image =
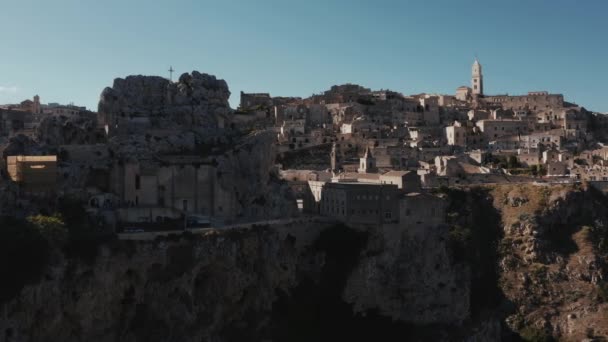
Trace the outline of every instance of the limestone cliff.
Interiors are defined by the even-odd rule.
[[[500,257],[500,273],[499,284],[505,296],[516,309],[506,320],[510,327],[526,336],[551,336],[560,340],[575,341],[597,338],[606,338],[608,334],[608,247],[608,225],[607,198],[593,189],[558,187],[521,186],[517,187],[500,187],[494,190],[495,205],[502,207],[502,220],[504,236],[499,245]]]
[[[0,305],[0,341],[236,341],[389,340],[446,341],[552,340],[579,341],[607,336],[606,243],[608,239],[606,197],[592,189],[573,186],[546,187],[525,185],[449,189],[441,194],[449,205],[445,225],[350,228],[323,221],[305,219],[274,226],[137,242],[118,241],[104,244],[92,263],[59,255],[45,268],[43,276]]]
[[[291,190],[285,181],[280,180],[274,165],[276,153],[275,135],[270,132],[257,132],[249,135],[240,140],[236,146],[213,159],[216,163],[218,187],[235,199],[235,214],[238,219],[256,220],[291,217],[298,214],[295,199]]]
[[[115,79],[112,87],[105,88],[101,95],[98,110],[102,123],[107,124],[112,128],[127,126],[141,126],[145,128],[160,128],[164,129],[180,127],[197,127],[214,129],[222,125],[224,117],[231,112],[228,102],[230,92],[225,81],[218,79],[214,76],[193,71],[182,75],[177,82],[171,82],[164,78],[156,76],[131,76]],[[137,127],[124,127],[125,130],[133,129],[137,130]]]

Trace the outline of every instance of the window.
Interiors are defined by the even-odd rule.
[[[188,201],[184,199],[182,202],[182,207],[183,211],[188,211]]]
[[[392,217],[392,213],[390,211],[386,211],[388,212],[385,212],[385,219],[391,219]]]
[[[135,189],[138,190],[139,190],[141,186],[140,182],[141,183],[140,175],[135,175]]]

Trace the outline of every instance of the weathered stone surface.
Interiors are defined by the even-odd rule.
[[[213,129],[222,126],[227,116],[231,111],[228,101],[230,92],[225,81],[218,79],[214,76],[194,71],[190,74],[184,74],[180,77],[178,82],[171,82],[165,78],[154,76],[129,76],[124,79],[120,78],[115,79],[112,87],[105,88],[101,94],[98,110],[101,121],[112,128],[127,131],[136,131],[142,127],[149,128],[168,128],[185,127],[189,128],[198,127]]]
[[[35,135],[35,140],[42,144],[54,146],[76,144],[92,144],[96,142],[97,138],[96,130],[97,126],[97,122],[92,118],[72,116],[68,117],[64,116],[50,116],[43,119],[37,127]]]
[[[377,242],[376,252],[362,257],[359,264],[350,277],[344,293],[345,301],[352,303],[355,311],[363,313],[370,310],[376,310],[384,316],[390,317],[394,320],[423,325],[427,324],[451,324],[458,325],[470,317],[470,290],[471,278],[469,265],[455,263],[447,248],[448,232],[447,227],[429,227],[422,231],[414,232],[406,227],[394,227],[374,231],[373,235]]]
[[[25,135],[20,134],[10,138],[8,142],[4,147],[3,154],[3,158],[6,158],[7,156],[24,155],[35,155],[42,154],[43,150],[36,141]]]
[[[274,169],[276,146],[274,142],[274,135],[270,132],[259,132],[245,137],[237,146],[214,159],[217,164],[217,172],[219,176],[219,186],[226,192],[236,197],[236,217],[240,219],[256,219],[290,217],[297,214],[296,201],[291,190],[285,182],[280,180]]]

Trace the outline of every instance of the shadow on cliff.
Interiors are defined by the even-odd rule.
[[[368,233],[354,230],[342,225],[337,225],[322,232],[313,247],[314,252],[321,252],[326,256],[318,281],[306,276],[289,293],[279,292],[277,301],[273,304],[272,321],[270,334],[273,341],[401,341],[405,338],[409,340],[433,340],[439,336],[433,327],[418,327],[413,325],[397,322],[374,311],[369,311],[364,315],[354,314],[351,305],[342,300],[342,294],[349,276],[358,263],[361,252],[367,244]]]
[[[448,188],[440,190],[446,195],[448,202],[446,221],[449,226],[448,247],[455,263],[463,263],[469,266],[471,272],[470,307],[470,320],[464,324],[464,330],[468,330],[491,318],[501,322],[502,340],[519,340],[518,336],[504,324],[504,318],[515,310],[513,303],[507,299],[499,285],[500,272],[499,267],[499,245],[504,235],[502,227],[502,216],[493,203],[494,199],[489,188],[479,187],[474,187],[466,189]]]
[[[493,199],[487,188],[473,188],[468,190],[454,189],[449,189],[445,191],[448,200],[447,221],[449,228],[448,244],[453,260],[457,263],[467,263],[471,269],[471,313],[474,318],[485,310],[496,307],[505,299],[498,285],[499,274],[498,269],[498,246],[503,234],[501,227],[501,215],[493,205]]]

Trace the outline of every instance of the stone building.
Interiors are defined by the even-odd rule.
[[[194,214],[223,219],[231,219],[235,217],[234,200],[231,195],[219,186],[217,170],[211,163],[197,156],[163,156],[153,160],[128,161],[114,167],[112,171],[111,189],[120,199],[129,219],[133,219],[133,213],[140,213],[144,207],[146,215],[136,220],[146,222],[153,222],[167,218],[175,219],[188,214]]]
[[[45,106],[43,110],[44,114],[50,115],[54,115],[59,116],[59,115],[70,116],[77,116],[82,113],[86,112],[86,108],[73,105],[61,105],[57,103],[52,103]]]
[[[468,128],[456,120],[451,126],[446,126],[446,133],[447,141],[448,145],[462,146],[466,146],[467,140],[467,134]]]
[[[313,181],[309,182],[310,187],[317,204],[318,213],[324,216],[331,217],[346,223],[363,224],[380,224],[397,223],[399,219],[398,212],[399,208],[398,203],[400,192],[396,185],[372,184],[356,182],[351,182],[346,180],[342,182],[317,182]]]
[[[517,153],[516,157],[518,161],[522,166],[527,167],[542,164],[542,152],[538,149],[519,149]]]
[[[12,181],[21,185],[24,190],[33,192],[44,191],[49,191],[55,189],[57,182],[57,157],[54,155],[48,155],[46,156],[8,156],[6,160],[7,166],[7,171]]]
[[[561,148],[563,143],[563,138],[560,134],[550,133],[539,132],[541,133],[534,133],[527,135],[522,136],[521,139],[522,143],[520,147],[523,148],[540,148],[538,147],[546,148],[550,148],[554,147],[557,148]]]
[[[371,89],[367,88],[354,84],[344,84],[342,85],[335,85],[320,95],[313,95],[311,99],[313,103],[322,104],[328,104],[343,103],[356,102],[360,97],[368,95],[371,97],[372,93]]]
[[[547,176],[566,176],[568,173],[568,169],[569,171],[567,164],[562,162],[557,161],[555,162],[550,162],[546,164]]]
[[[486,110],[475,109],[471,109],[473,110],[468,111],[467,115],[469,120],[473,121],[486,120],[491,118],[491,112]]]
[[[572,109],[565,109],[562,115],[563,117],[563,128],[565,132],[567,137],[574,138],[582,138],[587,130],[587,118],[584,111],[571,108]]]
[[[447,144],[451,146],[456,146],[474,148],[485,147],[483,146],[486,142],[486,138],[481,132],[480,128],[476,126],[472,126],[472,123],[468,122],[464,124],[456,120],[452,125],[445,128],[447,141]]]
[[[403,192],[416,192],[420,191],[421,185],[421,181],[419,175],[414,171],[390,171],[380,175],[380,180],[381,184],[385,184],[396,185]]]
[[[495,120],[491,119],[489,120],[481,120],[476,123],[487,140],[490,141],[496,138],[513,135],[522,135],[528,133],[528,124],[526,121],[516,120]]]
[[[554,162],[558,162],[562,163],[569,168],[573,167],[574,163],[574,158],[572,152],[565,150],[550,149],[543,151],[541,157],[542,163],[547,164]]]
[[[483,101],[484,103],[490,105],[496,105],[501,107],[504,109],[508,109],[520,111],[524,110],[534,112],[540,111],[552,108],[564,108],[564,99],[562,94],[550,94],[545,91],[537,91],[535,92],[530,92],[526,95],[517,95],[519,96],[506,95],[484,96]]]
[[[410,193],[403,196],[400,201],[399,216],[400,224],[410,228],[414,228],[418,226],[435,226],[445,224],[445,219],[447,203],[444,199],[433,195],[420,193]]]
[[[33,100],[26,100],[21,102],[18,107],[13,109],[28,112],[34,114],[42,114],[42,106],[40,102],[40,98],[38,95],[34,95]]]
[[[472,93],[472,89],[470,87],[464,86],[460,86],[462,87],[457,88],[455,98],[460,101],[468,101],[470,98]]]
[[[288,183],[295,197],[299,210],[304,213],[313,214],[317,213],[317,205],[309,184],[309,181],[325,182],[331,181],[332,173],[324,171],[304,170],[295,170],[291,169],[289,170],[282,170],[280,173],[282,179]]]
[[[592,166],[576,166],[570,171],[571,176],[579,180],[592,181],[604,181],[604,182],[608,181],[608,167],[596,164]]]
[[[270,108],[273,104],[272,99],[268,93],[245,93],[241,90],[240,97],[240,110],[247,110],[265,108]]]
[[[306,119],[295,119],[289,119],[284,120],[283,124],[280,129],[281,138],[288,138],[293,136],[304,135],[306,132]]]

